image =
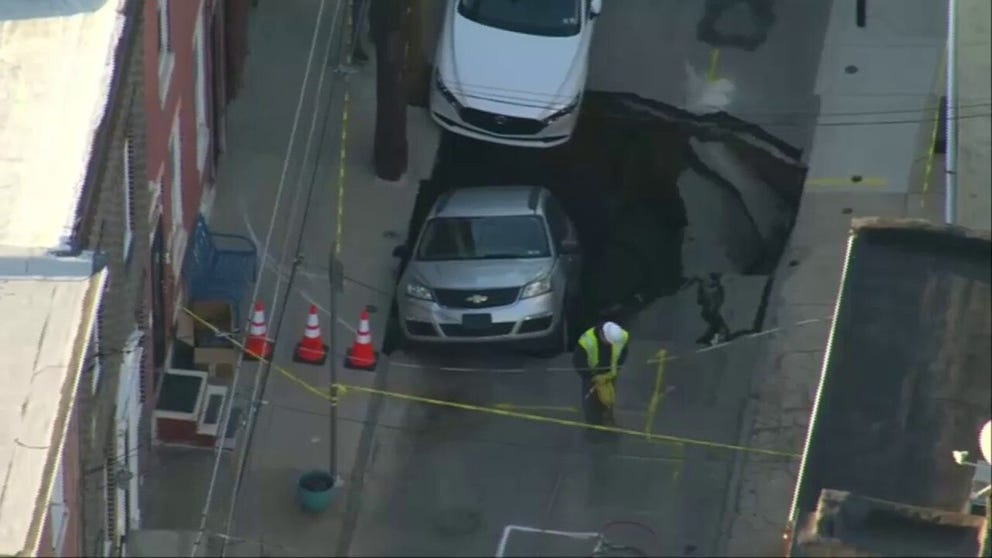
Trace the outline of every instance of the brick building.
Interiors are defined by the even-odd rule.
[[[4,385],[0,402],[0,478],[4,478],[0,501],[0,555],[98,555],[114,549],[119,518],[136,517],[137,443],[139,368],[143,330],[143,276],[148,258],[148,210],[143,159],[142,59],[134,47],[142,31],[141,0],[109,0],[95,4],[41,0],[29,3],[0,3],[0,83],[4,84],[0,112],[0,244],[0,325],[0,384]]]
[[[225,105],[234,97],[238,78],[246,52],[243,47],[248,3],[243,0],[149,0],[144,3],[144,16],[149,25],[144,36],[144,65],[147,157],[150,186],[153,195],[151,272],[147,286],[154,324],[153,350],[149,351],[148,385],[155,386],[167,361],[171,331],[184,296],[181,272],[187,245],[201,211],[210,211],[215,164],[223,149]]]
[[[223,107],[233,95],[223,72],[231,58],[235,80],[240,71],[246,3],[235,0],[112,0],[72,3],[55,0],[34,0],[29,3],[0,3],[0,153],[0,321],[0,483],[0,555],[120,555],[126,552],[127,534],[141,526],[141,507],[138,491],[151,438],[148,418],[174,318],[183,291],[179,277],[182,257],[223,144]],[[242,22],[238,33],[225,36],[228,21]]]

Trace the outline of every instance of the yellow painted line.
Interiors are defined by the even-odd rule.
[[[662,434],[649,434],[631,429],[591,424],[574,420],[564,419],[498,408],[470,404],[351,384],[338,383],[333,385],[331,389],[318,388],[270,360],[259,358],[259,362],[268,362],[278,372],[310,393],[336,404],[338,396],[343,396],[350,392],[378,395],[398,400],[451,408],[531,421],[612,433],[635,437],[647,437],[649,440],[672,443],[678,446],[689,444],[716,449],[721,449],[792,458],[799,458],[800,454],[785,451],[750,447]],[[222,333],[218,328],[193,312],[188,307],[182,307],[183,311],[196,321],[216,334]],[[244,344],[235,339],[228,337],[234,346],[244,351]]]
[[[655,354],[658,362],[656,372],[655,384],[644,425],[644,433],[646,437],[650,437],[653,425],[654,417],[658,406],[662,397],[663,381],[667,352],[666,350],[662,349]]]
[[[822,178],[808,179],[805,183],[806,186],[817,186],[840,187],[850,186],[867,187],[884,187],[888,185],[887,179],[883,177],[863,177],[859,180],[855,180],[850,177],[826,177]]]
[[[551,406],[529,405],[520,405],[509,403],[501,403],[494,405],[494,408],[505,410],[517,410],[544,411],[559,412],[578,413],[579,411],[576,407],[570,406]]]
[[[935,155],[935,148],[939,126],[939,121],[940,103],[938,103],[933,112],[931,136],[924,171],[924,177],[922,187],[921,208],[925,206],[926,202],[926,194],[928,194]],[[947,61],[947,45],[945,41],[945,49],[939,65],[938,75],[944,75]]]
[[[709,83],[715,82],[717,79],[717,73],[719,62],[720,53],[719,49],[715,48],[711,50],[709,58],[709,63],[707,75]]]

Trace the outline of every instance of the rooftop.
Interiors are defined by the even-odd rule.
[[[122,0],[1,0],[0,9],[0,259],[0,411],[0,555],[36,555],[68,422],[74,403],[79,374],[106,274],[88,252],[59,258],[53,252],[69,253],[96,133],[104,119],[116,50],[123,26]]]
[[[123,18],[118,13],[124,0],[3,0],[0,4],[0,156],[0,246],[36,247],[65,249],[74,227],[76,211],[86,176],[95,133],[103,118],[113,71],[113,55],[121,34]]]
[[[967,508],[974,469],[955,464],[951,452],[962,449],[979,456],[978,432],[992,413],[992,380],[990,376],[992,325],[992,243],[987,233],[911,220],[855,219],[842,285],[791,514],[794,525],[804,525],[817,508],[823,490],[847,491],[866,497],[949,512],[961,512]],[[904,555],[891,546],[875,555]]]
[[[37,249],[0,248],[0,353],[0,462],[0,555],[34,554],[52,487],[52,472],[57,468],[62,444],[78,381],[81,362],[87,345],[105,272],[97,270],[92,254],[57,259]]]

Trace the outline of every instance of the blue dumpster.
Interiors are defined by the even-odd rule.
[[[306,512],[318,513],[327,509],[333,496],[337,489],[338,481],[335,476],[325,471],[315,470],[304,473],[298,480],[298,493],[301,506]]]

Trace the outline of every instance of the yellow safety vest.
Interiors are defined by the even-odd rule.
[[[594,369],[599,366],[599,343],[596,328],[591,328],[581,335],[579,339],[579,344],[585,351],[589,368]],[[618,372],[618,366],[620,357],[629,339],[629,333],[623,330],[623,336],[621,344],[611,346],[611,359],[609,376],[616,378]],[[601,371],[593,370],[594,375],[605,374]]]

